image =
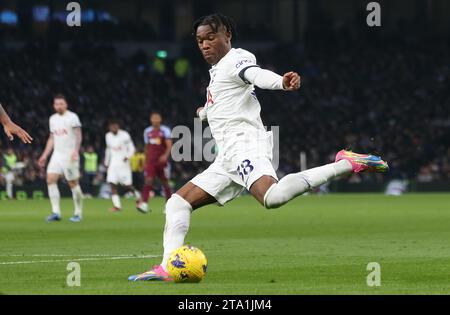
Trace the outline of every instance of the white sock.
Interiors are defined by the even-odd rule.
[[[167,272],[167,265],[170,254],[176,249],[184,245],[184,240],[189,228],[190,221],[190,217],[192,209],[191,205],[185,200],[177,194],[173,194],[168,200],[166,204],[166,221],[163,238],[164,250],[163,259],[161,263],[162,268]]]
[[[71,189],[74,203],[74,215],[80,216],[81,218],[82,214],[82,201],[83,195],[81,189],[79,185],[78,185]]]
[[[61,216],[60,205],[60,193],[57,184],[49,184],[48,187],[48,193],[51,204],[52,210],[53,213],[58,215]]]
[[[7,175],[6,177],[6,192],[9,199],[12,199],[13,197],[13,180],[9,179]]]
[[[120,198],[118,194],[113,194],[111,197],[114,208],[115,207],[119,209],[121,208],[121,203]]]
[[[294,198],[313,188],[317,187],[338,176],[351,172],[352,168],[351,163],[346,160],[341,160],[341,161],[310,169],[299,173],[289,174],[284,177],[277,183],[272,185],[267,191],[264,197],[264,204],[266,208],[277,208]]]
[[[341,161],[324,165],[319,167],[312,168],[299,173],[305,177],[305,180],[310,184],[311,188],[315,188],[338,176],[352,172],[352,166],[350,162],[346,160],[341,160]]]
[[[141,194],[138,190],[134,190],[134,194],[136,199],[137,200],[141,199]]]

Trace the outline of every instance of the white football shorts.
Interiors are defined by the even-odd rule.
[[[191,182],[215,198],[220,205],[222,205],[235,198],[245,189],[249,190],[252,184],[264,175],[270,176],[278,180],[275,169],[272,164],[272,151],[273,145],[272,132],[260,131],[240,131],[228,133],[229,137],[223,141],[217,141],[219,143],[219,153],[214,162],[204,171],[193,178]]]
[[[129,165],[121,166],[114,166],[112,165],[108,167],[107,174],[107,182],[116,185],[131,186],[132,184],[132,171],[130,166]]]
[[[59,154],[52,154],[51,158],[47,167],[47,174],[51,173],[54,174],[63,175],[67,181],[71,181],[76,180],[80,178],[80,173],[79,169],[80,167],[80,163],[79,159],[75,161],[73,161],[70,154],[61,155]]]

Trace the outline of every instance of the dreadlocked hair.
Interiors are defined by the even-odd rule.
[[[193,24],[193,31],[192,35],[195,36],[196,34],[197,28],[202,25],[209,25],[214,32],[217,33],[220,27],[222,26],[229,32],[233,35],[233,38],[236,34],[236,32],[235,25],[232,19],[222,14],[218,13],[214,13],[209,15],[203,16],[196,20]]]

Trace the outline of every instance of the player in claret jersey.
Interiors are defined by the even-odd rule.
[[[162,117],[159,112],[153,111],[150,116],[151,126],[150,126],[144,130],[145,156],[145,164],[146,164],[144,172],[145,182],[142,192],[141,200],[137,200],[137,209],[142,212],[146,212],[150,211],[148,207],[148,202],[150,194],[153,190],[152,186],[155,178],[159,178],[163,187],[166,199],[170,198],[172,193],[168,182],[169,174],[169,158],[172,146],[171,133],[170,128],[162,124]]]
[[[135,147],[131,138],[127,131],[120,129],[120,123],[116,120],[111,120],[109,124],[109,131],[105,137],[106,146],[104,163],[107,168],[107,181],[111,186],[111,195],[113,206],[111,210],[113,212],[121,211],[121,204],[118,192],[118,185],[124,186],[127,191],[133,192],[136,198],[140,199],[140,193],[133,187],[132,178],[132,172],[130,163],[130,159],[135,151]]]
[[[45,149],[38,161],[39,167],[45,167],[46,162],[49,155],[53,151],[50,161],[47,167],[47,177],[48,193],[51,203],[52,209],[52,213],[47,219],[48,222],[61,220],[60,201],[60,194],[57,183],[60,176],[64,176],[68,183],[71,189],[74,203],[74,214],[69,221],[74,222],[80,222],[82,218],[82,199],[83,195],[79,183],[80,172],[79,171],[80,161],[79,154],[82,138],[81,127],[81,123],[76,113],[68,110],[68,105],[66,99],[63,95],[59,94],[54,97],[53,106],[56,113],[51,116],[49,121],[50,133]]]
[[[289,174],[279,180],[272,165],[272,133],[266,131],[260,117],[261,107],[254,90],[255,85],[262,89],[286,91],[297,91],[300,87],[300,77],[295,71],[289,71],[281,76],[271,71],[260,68],[254,55],[247,50],[231,47],[234,30],[233,24],[229,18],[220,14],[212,14],[201,18],[194,23],[193,30],[199,50],[206,61],[211,65],[209,85],[206,94],[207,99],[204,107],[198,108],[197,113],[202,120],[207,120],[218,147],[218,154],[214,162],[203,172],[195,177],[175,193],[166,203],[166,222],[163,238],[164,252],[161,264],[142,274],[130,276],[130,281],[145,280],[171,281],[167,268],[168,258],[173,251],[183,245],[190,223],[191,212],[207,204],[218,203],[222,205],[235,198],[246,188],[261,205],[268,209],[279,207],[296,197],[338,176],[365,171],[372,172],[385,172],[389,169],[387,163],[376,156],[341,150],[336,155],[335,162],[301,172]]]

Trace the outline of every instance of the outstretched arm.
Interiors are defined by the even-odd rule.
[[[24,130],[19,126],[14,123],[10,118],[1,104],[0,105],[0,121],[4,127],[5,132],[11,142],[14,138],[13,135],[17,135],[22,141],[23,142],[28,144],[32,142],[32,137]]]
[[[38,161],[38,165],[42,168],[44,168],[48,157],[52,151],[53,150],[54,142],[53,135],[51,132],[50,135],[46,144],[44,151],[40,157]]]
[[[241,76],[245,83],[251,83],[263,89],[276,90],[281,90],[294,91],[299,89],[301,80],[299,75],[295,71],[288,72],[281,76],[271,71],[266,69],[262,69],[257,66],[252,66],[245,69]]]

